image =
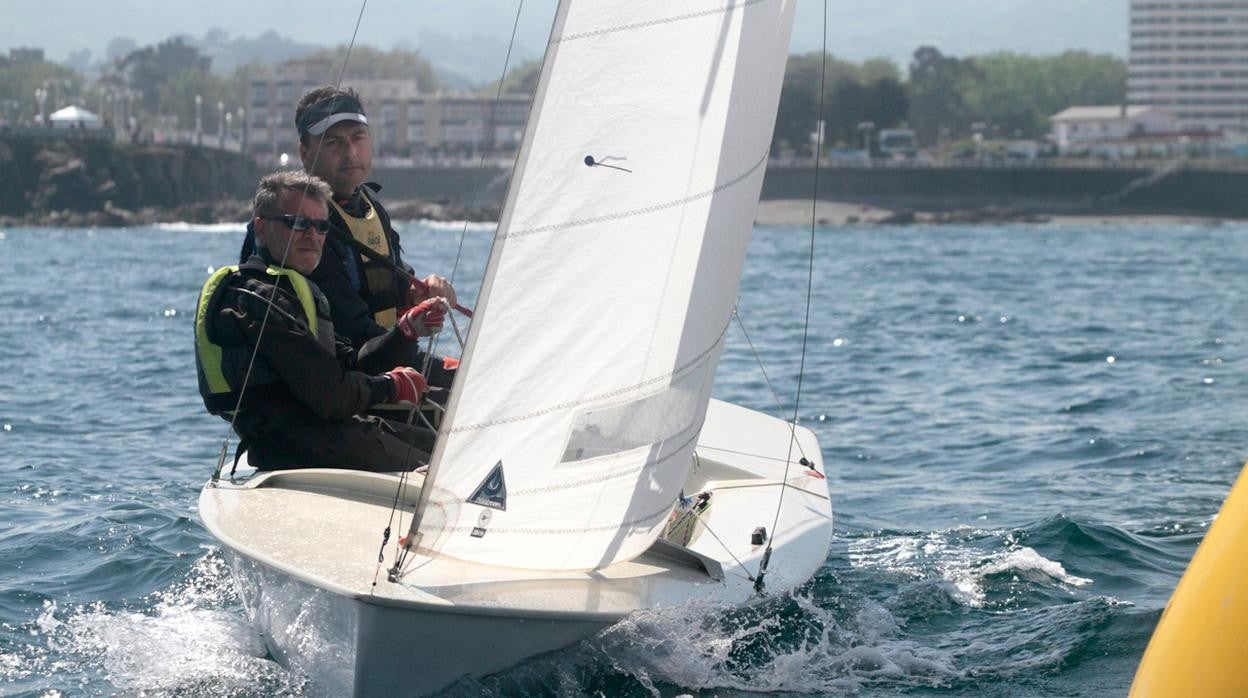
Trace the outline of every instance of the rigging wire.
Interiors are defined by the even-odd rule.
[[[523,10],[524,0],[519,0],[508,47],[505,56],[492,108],[492,112],[496,114],[500,103],[503,86],[509,67],[517,33],[519,21]],[[482,149],[479,158],[476,178],[473,190],[468,199],[465,214],[469,212],[473,204],[479,199],[482,189],[482,180],[480,176],[485,164],[485,149]],[[462,259],[464,244],[469,222],[465,215],[449,280],[453,284]],[[510,171],[515,172],[515,163],[518,159],[520,149],[518,148]],[[461,351],[463,347],[463,340],[460,336]],[[436,349],[437,341],[433,342],[433,349]],[[459,337],[458,327],[455,334]]]
[[[793,417],[790,427],[790,444],[772,528],[772,536],[768,536],[766,548],[756,576],[754,587],[757,593],[763,593],[765,576],[772,552],[772,542],[782,509],[784,496],[788,486],[788,475],[792,460],[793,447],[797,442],[797,429],[808,344],[813,281],[818,192],[823,133],[822,125],[825,98],[827,59],[827,0],[823,1],[823,31],[818,118],[816,125],[816,135],[813,184],[811,199],[811,222],[805,310],[797,386],[794,402]]]
[[[737,322],[738,326],[741,330],[754,357],[766,384],[770,391],[776,404],[777,410],[781,414],[785,411],[782,402],[776,390],[767,373],[763,362],[761,356],[755,347],[743,321],[739,311],[739,305],[735,305],[733,309],[733,315]],[[807,458],[803,447],[799,441],[797,445],[802,456],[802,460],[806,463],[810,462]]]
[[[523,11],[524,0],[519,0],[507,49],[492,108],[495,113],[501,100],[503,85],[509,69],[518,30],[519,21]],[[402,544],[401,539],[396,539],[395,563],[390,571],[390,581],[397,581],[401,574],[401,570],[406,561],[410,548]],[[452,286],[460,265],[469,222],[466,215],[459,238],[458,245],[449,280]],[[472,193],[468,199],[469,207],[477,200],[481,193],[482,185],[480,174],[484,170],[485,160],[485,152],[483,148],[479,158],[476,182]],[[454,333],[463,351],[465,340],[452,313],[448,313]],[[435,335],[430,342],[428,356],[430,361],[437,348],[439,337]],[[515,159],[511,172],[515,171]],[[521,150],[517,149],[516,159]]]
[[[269,318],[274,308],[274,302],[278,289],[276,281],[268,300],[267,305],[248,364],[235,406],[230,416],[230,421],[224,436],[218,462],[211,479],[213,485],[218,482],[227,456],[232,433],[245,395]],[[344,60],[335,84],[335,89],[340,89],[361,24],[368,0],[362,0],[360,8]],[[289,236],[279,262],[284,267],[294,236]],[[312,165],[307,169],[314,169],[324,140],[318,142],[317,147],[313,154]],[[238,461],[237,455],[229,476],[233,477]],[[301,195],[301,201],[307,197],[308,191],[306,186]]]

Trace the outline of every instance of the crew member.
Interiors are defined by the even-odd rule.
[[[329,225],[327,218],[332,193],[326,182],[302,172],[281,171],[262,178],[255,197],[252,223],[257,253],[238,266],[219,269],[203,286],[196,314],[196,357],[201,395],[209,412],[232,420],[250,464],[260,469],[335,467],[380,471],[408,470],[426,463],[433,444],[433,430],[361,415],[369,408],[382,403],[418,403],[428,387],[422,373],[402,363],[415,339],[440,327],[445,300],[433,297],[406,312],[394,327],[357,347],[336,337],[331,308],[322,291],[308,277],[320,263]]]
[[[328,217],[333,227],[388,259],[395,266],[411,273],[411,268],[403,261],[399,235],[392,226],[389,215],[375,197],[381,186],[367,180],[372,170],[372,140],[363,106],[354,90],[325,86],[306,93],[295,108],[295,123],[300,137],[299,152],[305,171],[326,181],[333,191]],[[321,264],[309,275],[328,297],[337,331],[357,346],[391,328],[402,311],[430,297],[444,297],[452,306],[458,301],[449,280],[432,274],[416,285],[386,264],[368,259],[341,236],[332,234],[325,246]],[[252,253],[250,230],[240,260]]]

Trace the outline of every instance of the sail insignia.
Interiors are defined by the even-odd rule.
[[[507,493],[502,461],[500,459],[495,466],[467,500],[470,503],[505,511],[506,507]]]

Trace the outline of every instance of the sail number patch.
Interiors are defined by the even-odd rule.
[[[466,502],[505,511],[507,496],[505,480],[502,461],[500,460],[467,500]]]

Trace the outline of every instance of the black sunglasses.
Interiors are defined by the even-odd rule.
[[[312,229],[317,233],[321,235],[326,235],[330,228],[330,222],[325,219],[313,219],[291,214],[260,216],[260,219],[281,221],[291,228],[294,232],[302,232]]]

